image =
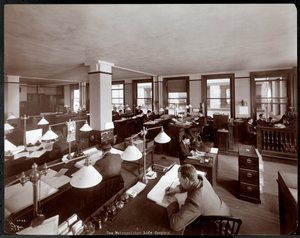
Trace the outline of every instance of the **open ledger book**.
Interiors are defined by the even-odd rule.
[[[166,188],[170,186],[173,188],[179,185],[178,173],[178,169],[181,165],[175,164],[165,175],[161,177],[161,178],[158,182],[147,195],[147,198],[155,202],[159,205],[165,207],[169,206],[169,202],[165,193]],[[180,207],[184,203],[187,195],[186,191],[185,193],[178,193],[174,195],[177,199]],[[197,173],[202,176],[206,176],[206,173],[197,170]]]
[[[5,202],[5,210],[7,214],[15,213],[20,211],[25,208],[33,204],[33,186],[32,182],[28,181],[23,186],[19,183],[10,186],[5,188],[4,196]],[[56,170],[49,169],[46,176],[42,176],[37,185],[38,192],[38,196],[41,200],[57,192],[58,188],[69,182],[70,178],[68,176],[62,175],[57,176]]]

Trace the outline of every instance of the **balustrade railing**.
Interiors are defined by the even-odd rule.
[[[297,132],[295,128],[287,128],[265,127],[257,127],[257,148],[262,151],[262,155],[269,156],[284,158],[295,159],[297,158]]]

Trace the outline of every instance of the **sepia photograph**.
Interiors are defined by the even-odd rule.
[[[297,42],[297,5],[292,3],[202,4],[44,4],[31,3],[15,4],[8,1],[3,6],[3,139],[2,235],[98,235],[164,235],[243,235],[270,236],[298,234],[298,193],[297,70],[298,47]]]

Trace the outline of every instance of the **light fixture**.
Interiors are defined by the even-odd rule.
[[[16,129],[8,123],[6,122],[4,125],[4,130],[5,134],[7,134],[11,132],[12,132],[12,130]]]
[[[26,175],[23,171],[19,177],[5,186],[9,186],[17,181],[18,181],[23,185],[28,181],[32,182],[33,188],[33,219],[31,222],[31,226],[34,227],[40,225],[44,221],[45,217],[41,212],[38,206],[39,201],[38,190],[38,183],[43,175],[46,175],[49,168],[57,166],[66,163],[65,161],[53,164],[49,166],[45,163],[42,169],[38,171],[38,167],[36,163],[33,164],[30,174]],[[86,159],[84,166],[77,172],[73,176],[70,181],[70,185],[77,188],[89,188],[94,186],[98,184],[102,181],[102,176],[89,162],[87,154],[79,157],[68,160],[68,162],[73,161],[80,159]]]
[[[7,119],[8,120],[16,119],[15,115],[12,113],[11,112]]]
[[[171,139],[164,131],[162,126],[161,131],[154,139],[154,141],[160,144],[166,143],[170,142]]]
[[[42,118],[37,124],[38,125],[48,125],[49,123],[44,117],[43,115]]]
[[[89,125],[86,119],[85,123],[79,130],[83,132],[88,132],[93,130]]]
[[[102,180],[102,176],[90,163],[87,156],[84,166],[79,170],[79,171],[74,174],[70,181],[71,186],[78,188],[89,188],[95,186],[101,182]]]
[[[11,151],[15,149],[16,147],[16,146],[5,138],[4,151],[5,152]]]
[[[140,132],[136,134],[131,137],[131,145],[129,145],[121,155],[121,159],[128,161],[132,161],[140,159],[143,156],[144,173],[142,178],[143,182],[147,184],[148,182],[147,176],[146,173],[146,162],[147,157],[146,146],[146,135],[148,131],[155,129],[161,128],[161,132],[155,137],[154,141],[161,144],[166,143],[168,143],[171,139],[163,130],[163,126],[160,126],[156,127],[148,128],[142,127],[144,128]],[[142,134],[143,138],[143,154],[140,151],[133,143],[133,138],[137,136]]]
[[[55,140],[59,137],[56,133],[55,134],[52,130],[50,125],[49,128],[47,132],[41,137],[41,141],[48,141]]]
[[[139,159],[142,158],[142,154],[140,150],[133,144],[133,138],[131,138],[131,140],[130,145],[128,145],[124,152],[121,154],[121,158],[126,161],[134,161]]]

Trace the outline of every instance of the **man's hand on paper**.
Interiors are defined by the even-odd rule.
[[[165,191],[166,195],[172,195],[176,193],[179,193],[180,191],[179,187],[174,187],[173,189],[170,185],[169,187],[167,187]]]
[[[177,198],[173,195],[175,194],[169,194],[168,193],[167,198],[170,203],[177,202],[178,202]]]

